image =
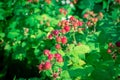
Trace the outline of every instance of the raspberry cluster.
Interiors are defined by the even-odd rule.
[[[114,45],[112,42],[108,43],[108,47],[107,52],[108,53],[112,56],[113,59],[116,59],[118,54],[119,56],[120,54],[120,41],[117,41]]]
[[[92,11],[87,11],[83,16],[86,20],[86,24],[88,28],[93,28],[94,27],[93,31],[96,31],[96,28],[95,27],[98,21],[102,19],[103,19],[103,13],[102,12],[96,13]]]
[[[63,59],[61,54],[59,53],[52,54],[50,51],[51,50],[45,49],[43,53],[44,53],[44,54],[47,58],[47,60],[45,61],[43,61],[39,64],[38,68],[40,72],[46,70],[52,70],[52,77],[55,79],[58,77],[59,77],[61,70],[59,67],[57,72],[54,72],[52,69],[53,65],[55,65],[56,62],[61,63],[63,62]],[[53,63],[53,62],[54,62],[55,63]]]

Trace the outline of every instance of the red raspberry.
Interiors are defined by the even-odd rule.
[[[67,42],[67,38],[66,37],[62,37],[61,40],[62,44],[66,44]]]
[[[117,47],[120,47],[120,41],[118,41],[115,43]]]
[[[58,63],[59,62],[63,62],[63,58],[62,58],[61,54],[57,53],[56,52],[55,57]]]
[[[71,31],[70,30],[70,26],[64,26],[64,30],[67,32]]]
[[[45,51],[44,49],[44,55],[48,55],[47,56],[50,54],[50,50],[46,49]]]
[[[61,41],[61,37],[57,36],[59,37],[56,37],[56,42],[60,43]]]
[[[38,68],[41,72],[43,69],[43,64],[39,64]]]
[[[61,54],[57,53],[53,56],[56,58],[62,57]]]
[[[74,16],[71,16],[70,19],[71,21],[75,20]]]
[[[78,25],[81,26],[83,25],[83,22],[79,21],[78,20]]]
[[[49,70],[51,67],[52,66],[50,62],[46,62],[44,65],[44,69],[47,70]]]
[[[56,44],[55,48],[56,46],[56,49],[61,49],[61,45],[60,44]]]
[[[48,57],[49,60],[52,60],[54,56],[53,54],[49,54]]]
[[[54,30],[53,33],[56,37],[59,33],[59,30]]]
[[[53,37],[51,33],[49,36],[48,34],[48,39],[52,39]]]

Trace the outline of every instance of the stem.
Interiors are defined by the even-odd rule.
[[[96,32],[96,25],[95,23],[93,32]]]
[[[74,31],[73,36],[74,44],[78,44],[77,43],[75,36],[75,33]]]

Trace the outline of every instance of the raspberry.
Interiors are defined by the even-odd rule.
[[[88,13],[84,14],[84,16],[82,17],[87,18],[90,16],[87,14]]]
[[[63,28],[61,31],[62,34],[65,34],[66,32],[65,28],[64,30]]]
[[[34,2],[38,3],[40,1],[38,0],[34,0]]]
[[[66,37],[62,37],[61,40],[62,44],[66,44],[67,42],[67,38]]]
[[[44,49],[44,55],[48,55],[47,56],[50,54],[50,50],[46,49],[45,51]]]
[[[43,64],[39,64],[38,68],[41,72],[43,69]]]
[[[67,32],[71,31],[70,30],[70,27],[68,26],[64,26],[64,30]]]
[[[55,56],[57,62],[63,62],[63,60],[62,56],[58,53],[56,53]]]
[[[108,47],[114,47],[111,41],[108,45]]]
[[[107,52],[110,53],[112,52],[111,49],[108,49]]]
[[[89,20],[87,23],[87,26],[92,26],[92,24]]]
[[[80,21],[78,21],[78,25],[81,26],[84,24]]]
[[[51,33],[49,36],[48,34],[48,39],[52,39],[53,37]]]
[[[44,65],[44,69],[47,70],[49,70],[51,67],[52,66],[50,62],[46,62]]]
[[[118,41],[115,43],[117,47],[120,47],[120,41]]]
[[[28,2],[32,2],[32,0],[27,0]]]
[[[60,43],[61,41],[61,37],[56,37],[56,42]]]
[[[54,54],[49,54],[48,57],[49,60],[52,60],[54,56],[52,55]]]
[[[59,34],[59,30],[54,30],[52,33],[56,36]]]
[[[61,57],[57,58],[56,59],[58,63],[59,61],[59,63],[63,62],[63,58]]]
[[[56,49],[61,49],[61,45],[60,44],[56,44],[55,48],[56,46]]]
[[[54,55],[55,57],[56,58],[62,57],[61,54],[57,53]]]
[[[59,73],[53,73],[52,75],[55,80],[57,78]]]
[[[70,19],[71,21],[75,20],[74,16],[71,16]]]

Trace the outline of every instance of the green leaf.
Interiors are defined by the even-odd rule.
[[[9,32],[7,37],[12,39],[20,35],[19,34],[19,33],[15,31],[11,32],[13,31]]]
[[[5,33],[0,33],[0,38],[1,38],[5,37]]]
[[[99,3],[103,1],[104,0],[95,0],[96,3]]]
[[[94,0],[81,0],[79,6],[77,6],[81,9],[85,9],[88,8],[93,9],[94,5]]]
[[[3,20],[4,18],[5,10],[0,8],[0,20]]]
[[[83,54],[91,52],[90,51],[90,50],[89,46],[83,44],[79,46],[77,46],[74,48],[75,54]]]
[[[108,4],[107,1],[103,1],[103,9],[107,9]]]
[[[69,72],[67,70],[63,70],[61,74],[61,79],[67,79],[71,80],[71,78]]]
[[[22,47],[25,47],[26,46],[26,42],[22,42]]]
[[[6,44],[4,48],[4,49],[9,51],[10,49],[11,51],[11,47],[10,44]]]

